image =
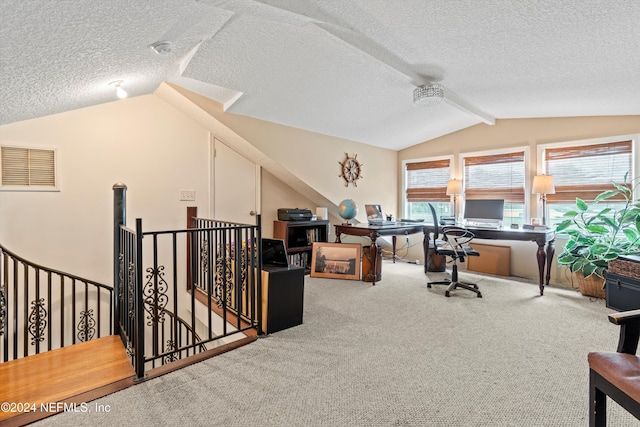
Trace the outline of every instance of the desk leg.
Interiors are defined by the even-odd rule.
[[[424,263],[424,273],[427,273],[428,267],[427,267],[429,260],[429,255],[430,257],[429,250],[429,242],[430,240],[427,233],[425,233],[425,235],[423,239],[423,243]]]
[[[378,246],[374,242],[369,246],[363,248],[363,262],[362,281],[367,282],[371,282],[374,286],[376,282],[381,280],[381,257]]]
[[[544,292],[544,286],[545,266],[547,255],[544,250],[545,242],[542,240],[536,240],[538,247],[536,254],[537,261],[539,273],[539,283],[540,295],[542,296]]]
[[[341,233],[336,233],[336,236],[335,243],[341,243],[340,234]]]
[[[395,235],[393,235],[392,238],[392,251],[393,263],[397,262],[396,261],[396,239],[397,239]]]
[[[546,253],[546,263],[547,261],[546,275],[545,279],[546,279],[545,283],[548,287],[550,280],[551,270],[551,266],[552,262],[555,252],[554,240],[553,239],[547,242]]]
[[[370,247],[370,254],[372,258],[373,276],[372,286],[373,285],[375,285],[378,268],[378,248],[375,242],[375,240],[372,240],[372,243]]]

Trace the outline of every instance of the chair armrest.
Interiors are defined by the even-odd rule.
[[[620,312],[609,314],[608,318],[609,318],[610,322],[619,325],[625,324],[631,322],[640,322],[640,310],[632,310],[628,311]]]
[[[620,331],[617,352],[631,354],[636,354],[638,343],[640,336],[640,310],[633,310],[623,312],[610,314],[608,317],[610,322],[620,326]]]

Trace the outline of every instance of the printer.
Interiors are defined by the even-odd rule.
[[[312,218],[312,214],[311,210],[307,209],[291,208],[278,208],[278,220],[283,221],[310,221]]]

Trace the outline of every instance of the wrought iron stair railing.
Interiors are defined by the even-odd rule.
[[[210,220],[193,228],[157,231],[143,231],[142,218],[136,218],[135,228],[127,228],[126,184],[118,183],[113,186],[114,194],[114,301],[115,333],[120,335],[131,356],[137,379],[144,378],[146,369],[156,367],[156,363],[163,363],[168,355],[194,354],[206,346],[226,343],[248,331],[260,331],[261,305],[261,283],[261,222],[259,214],[254,225]],[[161,333],[168,311],[184,319],[197,340],[177,340],[174,333],[168,341]],[[202,291],[207,295],[205,305],[195,296]],[[212,311],[213,305],[219,306],[219,312]],[[241,251],[235,248],[246,248]]]
[[[91,280],[33,263],[0,245],[0,363],[114,334],[114,300],[112,287]],[[196,330],[199,321],[194,317],[190,323],[175,314],[171,308],[178,310],[179,295],[175,294],[171,301],[176,303],[169,307],[167,294],[168,286],[164,278],[164,266],[146,269],[146,281],[143,287],[144,333],[151,338],[145,347],[145,369],[154,368],[206,351],[207,343],[231,334],[238,330],[226,331],[222,334],[203,327],[206,337],[201,337]],[[128,350],[133,362],[134,353],[129,345]]]
[[[258,225],[218,222],[203,224],[197,228],[160,231],[142,231],[142,219],[137,219],[135,230],[120,224],[116,243],[118,250],[115,286],[116,333],[120,334],[130,353],[138,378],[144,377],[146,370],[163,364],[175,357],[181,359],[235,339],[240,334],[259,330],[260,308],[260,272],[261,259],[257,245],[247,243],[260,241],[259,217]],[[176,312],[193,334],[189,337],[180,337],[173,331],[178,329],[177,318],[171,314]],[[171,331],[166,329],[172,323],[176,324]],[[186,254],[178,248],[186,248]],[[183,280],[186,276],[187,289]]]
[[[29,261],[0,245],[0,361],[4,362],[66,346],[113,334],[113,291],[111,287],[88,279],[39,265]]]
[[[33,263],[17,255],[0,245],[0,363],[108,335],[119,335],[130,357],[138,379],[144,378],[145,371],[245,337],[244,333],[259,334],[261,314],[261,231],[259,214],[254,225],[204,220],[194,228],[160,231],[142,231],[142,219],[137,219],[135,231],[126,226],[125,185],[116,183],[114,201],[114,287]]]

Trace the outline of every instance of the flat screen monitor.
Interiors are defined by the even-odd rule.
[[[264,265],[275,265],[287,267],[289,264],[285,244],[283,239],[276,239],[262,238],[262,261]]]
[[[502,221],[504,214],[504,199],[487,199],[483,200],[465,200],[464,219]]]

